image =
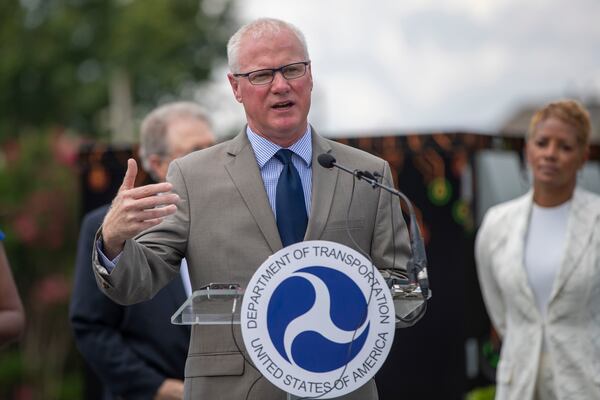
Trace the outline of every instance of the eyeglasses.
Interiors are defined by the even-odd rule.
[[[282,76],[287,80],[291,80],[299,78],[306,74],[307,67],[310,63],[310,61],[303,61],[301,62],[293,63],[282,66],[278,68],[257,70],[246,73],[237,73],[232,75],[235,77],[246,77],[252,85],[263,85],[270,84],[274,79],[276,72],[281,72]]]

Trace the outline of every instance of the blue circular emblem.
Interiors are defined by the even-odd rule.
[[[284,248],[275,253],[259,266],[246,287],[240,313],[240,323],[246,351],[253,364],[262,375],[277,387],[298,397],[328,399],[351,393],[368,382],[384,363],[393,342],[395,326],[395,313],[391,292],[375,266],[360,253],[344,245],[326,241],[305,241]]]
[[[354,358],[363,347],[368,334],[367,302],[359,287],[347,275],[334,269],[318,266],[311,266],[299,270],[279,284],[272,294],[267,311],[267,324],[269,335],[275,348],[285,360],[311,372],[328,372],[342,367]],[[315,316],[319,323],[310,329],[286,334],[294,321],[314,309],[316,302],[324,305],[317,308],[324,313]],[[356,331],[355,338],[349,342],[341,343],[335,340],[337,330],[349,333]],[[315,286],[315,279],[319,280]]]

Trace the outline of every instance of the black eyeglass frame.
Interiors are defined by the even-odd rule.
[[[283,77],[287,80],[292,80],[297,79],[303,77],[306,73],[307,68],[311,63],[310,59],[309,61],[304,61],[296,62],[284,65],[277,68],[268,68],[256,70],[245,73],[236,73],[232,74],[235,78],[242,77],[248,78],[249,82],[253,85],[261,86],[269,84],[273,82],[276,73],[280,72]],[[284,69],[295,65],[299,65],[301,64],[305,66],[303,74],[293,78],[287,78],[284,73]],[[261,72],[265,72],[268,71],[272,73],[270,81],[263,83],[253,83],[251,79],[250,80],[250,75]]]

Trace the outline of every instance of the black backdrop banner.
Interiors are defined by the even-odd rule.
[[[434,134],[424,135],[346,139],[340,141],[387,159],[390,164],[397,187],[410,198],[414,205],[425,240],[429,265],[428,272],[433,295],[429,302],[426,315],[412,328],[396,330],[394,345],[386,362],[376,377],[381,399],[417,398],[422,399],[462,399],[471,386],[488,384],[477,372],[470,381],[466,375],[465,344],[468,338],[486,336],[489,332],[489,325],[477,285],[473,253],[474,224],[473,219],[472,167],[471,163],[473,151],[488,145],[489,137],[464,134]]]
[[[420,226],[425,238],[429,266],[428,270],[433,296],[429,303],[426,315],[413,327],[397,331],[393,347],[385,364],[376,376],[381,400],[416,398],[422,400],[462,400],[467,392],[475,387],[493,384],[495,371],[494,358],[499,350],[489,346],[495,339],[481,297],[476,274],[473,250],[476,228],[473,216],[477,200],[475,182],[474,156],[479,150],[493,148],[522,153],[524,139],[466,133],[432,133],[391,136],[350,138],[337,140],[386,159],[390,164],[396,186],[408,196],[414,204]],[[87,145],[80,150],[80,161],[83,213],[110,202],[121,183],[125,172],[127,159],[136,153],[136,149],[125,147],[109,147],[97,144]],[[91,377],[85,386],[90,399],[98,392],[95,381]],[[149,177],[140,169],[136,185],[150,182]],[[592,146],[589,159],[600,159],[600,146]]]

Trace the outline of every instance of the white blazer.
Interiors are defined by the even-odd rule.
[[[486,214],[477,236],[475,250],[479,280],[485,303],[492,321],[503,340],[500,360],[497,371],[496,400],[524,400],[533,399],[543,335],[546,335],[547,351],[550,355],[557,399],[581,400],[600,399],[600,196],[576,188],[572,201],[568,222],[567,243],[561,265],[555,279],[545,319],[540,315],[524,266],[524,246],[532,204],[532,191],[518,198],[490,208]]]

